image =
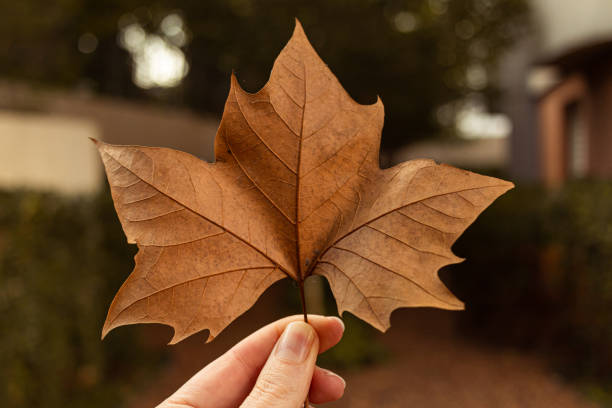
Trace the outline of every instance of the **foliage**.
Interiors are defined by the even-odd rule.
[[[390,148],[434,134],[439,124],[435,111],[475,91],[495,96],[495,65],[499,58],[525,30],[527,25],[527,0],[295,0],[211,0],[203,1],[181,0],[112,0],[101,2],[90,0],[62,0],[50,3],[38,0],[3,2],[3,15],[8,16],[0,27],[0,48],[8,51],[0,54],[0,76],[75,87],[90,87],[106,94],[137,98],[152,97],[209,112],[221,113],[227,94],[229,73],[235,68],[242,85],[250,91],[260,89],[268,75],[270,63],[290,35],[294,17],[300,18],[316,49],[359,103],[372,103],[379,94],[388,112],[382,148]],[[148,31],[160,34],[160,21],[171,12],[183,15],[189,35],[186,53],[191,68],[183,86],[175,90],[146,92],[136,88],[132,82],[130,56],[117,44],[118,24],[122,21],[136,21]],[[85,33],[91,33],[99,39],[96,51],[90,54],[80,54],[77,48],[79,37]]]
[[[161,368],[168,357],[168,349],[151,349],[146,340],[139,337],[140,330],[118,330],[101,342],[100,332],[110,301],[132,267],[135,246],[127,245],[108,192],[91,199],[68,199],[54,195],[29,192],[0,192],[0,333],[0,399],[7,408],[30,406],[81,408],[120,407],[126,396],[150,381],[152,372]],[[352,316],[346,323],[350,333],[333,352],[326,353],[324,361],[337,367],[351,367],[380,360],[384,355],[383,347],[374,341],[373,329]],[[299,312],[299,301],[294,288],[290,291],[295,313]]]
[[[0,399],[5,407],[39,406],[52,407],[95,407],[120,406],[123,390],[136,388],[145,374],[161,364],[164,355],[139,346],[138,330],[119,330],[102,343],[99,339],[100,329],[110,300],[130,269],[135,248],[126,245],[107,192],[96,199],[66,199],[50,195],[23,192],[19,193],[0,193],[0,332]],[[584,389],[602,400],[609,401],[609,377],[611,373],[612,325],[612,185],[608,182],[585,182],[571,185],[555,194],[536,187],[520,187],[501,198],[472,225],[455,246],[454,251],[468,260],[451,268],[452,289],[466,302],[467,310],[462,315],[466,332],[480,340],[520,346],[545,353],[568,375],[585,383]],[[334,352],[323,355],[324,364],[348,366],[380,360],[385,355],[379,344],[368,342],[374,338],[370,327],[350,318],[347,336],[355,333],[356,340],[344,339]]]
[[[612,260],[612,183],[592,181],[571,184],[561,191],[551,192],[535,187],[521,187],[502,198],[476,222],[456,245],[455,253],[468,258],[466,262],[453,268],[453,288],[466,303],[468,313],[464,315],[466,326],[469,331],[506,344],[518,345],[542,351],[550,356],[551,360],[570,377],[612,380]],[[488,250],[481,251],[484,244]]]
[[[322,354],[319,358],[317,364],[323,367],[330,367],[336,369],[353,369],[383,362],[389,359],[389,351],[380,341],[380,335],[374,328],[367,324],[362,320],[349,313],[343,313],[342,318],[346,328],[345,333],[339,344]],[[327,300],[326,310],[330,311],[325,315],[331,315],[338,312],[334,301],[333,303],[333,296],[328,284],[326,283],[325,299]]]
[[[146,371],[158,365],[163,355],[147,352],[129,331],[121,332],[102,343],[99,336],[107,305],[129,269],[134,249],[127,246],[107,195],[94,200],[66,199],[44,194],[23,193],[0,193],[0,332],[0,399],[5,407],[43,406],[48,407],[98,407],[118,406],[124,389],[135,385]]]

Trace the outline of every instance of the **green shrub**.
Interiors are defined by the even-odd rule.
[[[119,406],[122,399],[122,390],[138,382],[144,372],[159,363],[160,353],[147,354],[130,331],[119,331],[103,343],[99,337],[107,306],[132,265],[135,248],[127,245],[107,194],[95,199],[67,199],[45,194],[21,192],[17,193],[0,193],[0,333],[0,398],[3,407],[100,407]]]
[[[583,182],[569,184],[561,191],[551,192],[535,187],[520,187],[505,195],[480,217],[458,242],[454,249],[459,256],[466,257],[468,261],[453,267],[451,275],[453,288],[466,303],[467,311],[464,315],[466,329],[487,339],[511,345],[523,346],[544,351],[569,376],[608,379],[612,376],[612,183],[598,182]]]
[[[124,392],[132,391],[150,381],[152,370],[161,370],[169,350],[150,350],[137,336],[138,330],[117,330],[101,343],[100,334],[107,308],[115,293],[132,268],[136,247],[127,244],[107,191],[97,197],[68,199],[54,195],[29,192],[0,192],[0,341],[0,400],[6,408],[31,406],[58,407],[118,407],[125,398]],[[337,367],[352,367],[379,360],[385,351],[373,338],[373,330],[356,318],[349,318],[350,333],[334,351],[326,354],[325,361]],[[289,310],[299,313],[298,295],[296,291],[286,291],[291,300]]]
[[[20,192],[0,194],[0,396],[4,407],[42,406],[47,407],[120,407],[124,391],[138,387],[148,379],[147,373],[160,368],[166,356],[166,350],[149,351],[135,335],[138,331],[118,330],[102,343],[99,336],[108,304],[132,267],[136,247],[127,245],[107,192],[92,199],[68,199],[46,194]],[[443,278],[451,277],[451,288],[466,302],[467,312],[461,314],[465,329],[477,339],[543,351],[569,375],[580,379],[595,378],[600,382],[588,382],[590,389],[605,389],[605,380],[612,376],[612,183],[586,182],[570,185],[564,190],[553,193],[534,187],[517,188],[501,198],[481,216],[456,244],[454,251],[468,260],[442,273]],[[337,348],[321,357],[328,364],[343,368],[383,360],[386,351],[374,340],[373,329],[353,318],[349,318],[347,336]],[[329,311],[334,310],[331,296],[326,296]]]

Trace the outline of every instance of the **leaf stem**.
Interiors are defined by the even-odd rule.
[[[300,276],[300,279],[298,283],[299,285],[300,296],[301,304],[304,320],[304,322],[308,323],[307,310],[307,308],[305,296],[304,279],[303,280]],[[304,402],[303,407],[304,408],[308,408],[309,406],[308,393]]]
[[[302,311],[304,319],[304,322],[308,323],[307,310],[306,302],[305,297],[304,281],[302,278],[299,282],[299,286],[301,305]]]

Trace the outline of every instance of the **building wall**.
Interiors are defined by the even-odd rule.
[[[536,99],[528,92],[526,79],[537,48],[536,39],[528,37],[516,44],[511,52],[506,55],[501,62],[499,74],[503,96],[501,107],[504,113],[508,115],[512,123],[512,130],[509,142],[509,169],[512,179],[524,181],[536,181],[539,177],[539,148],[536,136],[537,132],[537,116]]]
[[[172,148],[190,153],[209,162],[214,160],[213,147],[214,139],[218,125],[218,120],[207,117],[201,117],[189,111],[130,103],[123,101],[98,98],[82,98],[66,96],[60,96],[49,101],[47,107],[53,114],[83,118],[94,121],[100,128],[101,138],[107,143],[151,146]]]
[[[539,56],[547,57],[556,55],[569,49],[579,47],[587,43],[608,39],[612,37],[612,25],[611,21],[612,11],[612,0],[530,0],[536,29],[538,33],[539,51]]]
[[[544,181],[543,167],[547,165],[541,161],[545,154],[541,150],[539,134],[542,124],[538,122],[538,100],[542,95],[534,93],[528,86],[528,81],[533,68],[543,61],[550,60],[570,51],[601,41],[612,39],[612,0],[531,0],[533,32],[515,46],[504,59],[500,65],[500,83],[504,92],[503,111],[511,117],[513,128],[510,144],[510,171],[513,177],[520,181]],[[612,134],[603,130],[593,136],[590,153],[592,174],[610,174],[608,170],[610,166],[609,152]],[[605,129],[612,128],[609,123],[611,115],[606,106],[612,106],[608,100],[607,86],[605,81],[596,87],[591,103],[594,109],[592,125],[596,133],[598,128]]]
[[[209,161],[214,161],[213,145],[218,123],[214,118],[199,116],[191,112],[72,93],[34,90],[20,85],[0,83],[0,189],[22,188],[53,191],[65,194],[88,194],[97,191],[105,185],[101,161],[93,144],[88,138],[93,137],[106,142],[118,144],[168,147],[184,151]]]
[[[582,121],[587,125],[582,136],[589,139],[590,119],[590,107],[589,92],[583,75],[575,74],[565,80],[540,98],[538,106],[538,131],[537,138],[539,146],[540,180],[550,187],[560,187],[565,180],[573,176],[569,158],[573,155],[572,149],[570,124],[567,115],[569,106],[573,104],[578,106],[577,114],[581,117]],[[587,167],[586,174],[590,171]],[[588,157],[585,161],[588,163]]]
[[[612,61],[609,61],[590,73],[589,88],[591,95],[591,106],[592,113],[590,133],[591,137],[589,155],[590,153],[590,171],[593,176],[600,177],[612,178]]]
[[[87,194],[97,192],[102,182],[101,166],[96,150],[88,137],[100,138],[100,130],[93,121],[45,114],[0,111],[0,187],[8,189],[32,189],[58,192],[65,194]]]
[[[502,169],[507,167],[508,163],[508,138],[483,138],[485,139],[461,140],[456,140],[451,143],[447,141],[425,141],[413,144],[397,151],[393,156],[393,162],[398,163],[409,160],[418,159],[432,159],[439,163],[444,163],[470,170],[497,169]]]
[[[15,111],[35,112],[93,121],[100,128],[100,137],[108,143],[169,147],[187,152],[209,161],[214,160],[213,147],[214,139],[218,125],[218,119],[207,115],[199,115],[186,110],[157,106],[153,104],[127,102],[120,99],[106,98],[83,93],[36,90],[22,84],[0,82],[0,109]]]

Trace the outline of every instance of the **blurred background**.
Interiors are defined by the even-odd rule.
[[[383,167],[421,156],[514,181],[518,186],[493,204],[458,241],[453,251],[467,261],[441,270],[440,276],[467,305],[464,312],[406,308],[393,313],[391,329],[383,335],[346,313],[347,333],[340,345],[320,358],[321,365],[340,371],[348,380],[347,395],[333,407],[612,407],[612,3],[608,0],[282,0],[55,0],[0,0],[0,398],[3,407],[150,407],[156,405],[196,371],[252,331],[276,318],[299,311],[298,291],[290,282],[282,281],[270,288],[253,308],[206,346],[202,333],[167,348],[172,329],[154,325],[121,327],[99,341],[107,306],[133,266],[134,246],[127,245],[113,208],[99,158],[88,136],[115,143],[173,147],[213,161],[212,144],[234,69],[243,88],[254,92],[265,84],[274,59],[289,38],[297,16],[320,55],[358,103],[372,103],[379,94],[386,108],[381,157]],[[308,280],[309,309],[323,314],[338,313],[325,281]]]

